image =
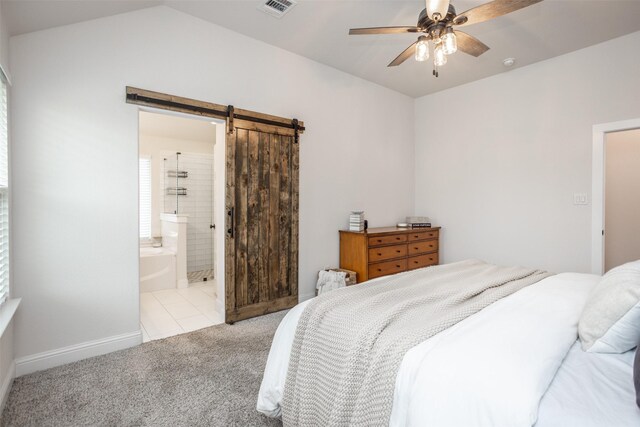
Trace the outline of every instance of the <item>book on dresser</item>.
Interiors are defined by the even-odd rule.
[[[440,227],[420,228],[412,228],[386,227],[382,228],[372,228],[365,231],[358,231],[340,230],[340,267],[357,272],[357,282],[360,283],[374,278],[438,264],[439,260],[439,235]]]

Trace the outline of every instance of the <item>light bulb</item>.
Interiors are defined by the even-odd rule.
[[[445,65],[447,62],[447,58],[445,52],[444,54],[443,44],[439,44],[435,47],[434,52],[434,65],[438,67]]]
[[[444,19],[448,13],[449,5],[449,0],[426,0],[426,6],[427,14],[430,19],[434,21],[438,21]]]
[[[428,40],[425,36],[421,36],[418,40],[415,50],[415,60],[421,62],[427,60],[429,57],[429,49]]]
[[[448,27],[445,34],[441,38],[442,40],[443,50],[446,55],[451,55],[457,51],[457,43],[456,36],[451,27]]]

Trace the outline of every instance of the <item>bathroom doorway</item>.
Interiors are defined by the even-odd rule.
[[[139,167],[140,275],[140,300],[141,328],[144,342],[192,331],[224,322],[224,314],[219,308],[216,267],[216,246],[214,212],[216,201],[215,180],[216,174],[214,156],[218,123],[195,116],[169,114],[152,111],[139,111]]]

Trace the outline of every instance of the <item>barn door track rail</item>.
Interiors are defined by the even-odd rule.
[[[128,86],[126,86],[126,102],[128,103],[207,117],[225,119],[227,123],[227,129],[229,133],[233,133],[235,120],[240,120],[257,123],[273,127],[277,133],[277,128],[290,129],[294,131],[294,142],[299,143],[299,135],[305,131],[304,123],[295,118],[289,119],[237,108],[232,105],[223,105],[155,92]]]

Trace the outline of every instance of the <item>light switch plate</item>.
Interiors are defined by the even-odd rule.
[[[586,193],[574,193],[574,205],[588,205],[589,201],[588,200],[588,194]]]

